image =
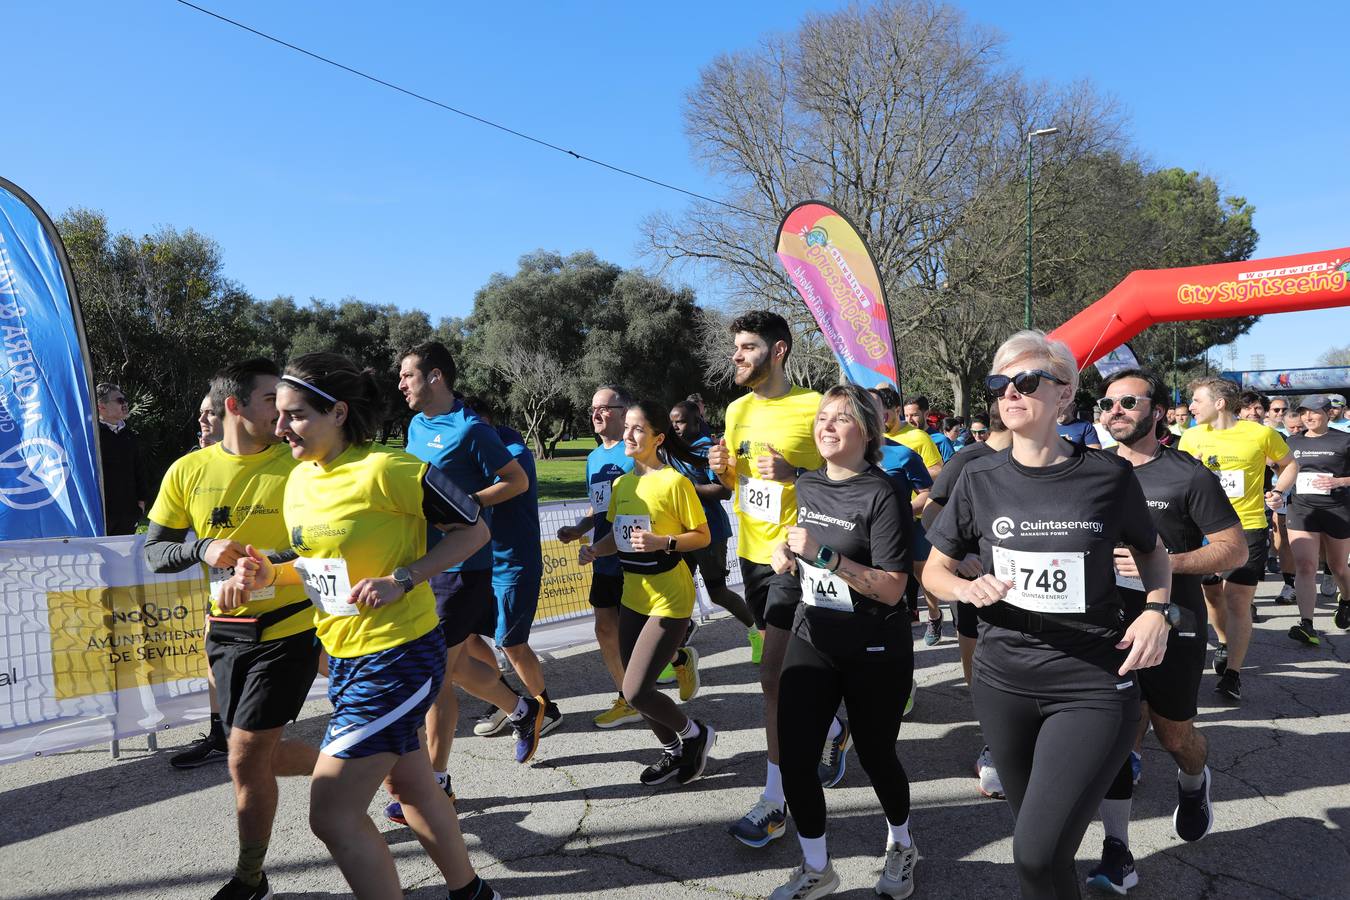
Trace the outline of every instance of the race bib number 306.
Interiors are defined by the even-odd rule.
[[[638,552],[630,541],[635,530],[651,531],[650,517],[646,515],[616,515],[613,525],[613,531],[618,550],[629,553]]]
[[[295,561],[295,568],[302,574],[306,594],[313,604],[330,615],[341,616],[351,616],[360,614],[360,608],[350,602],[351,587],[346,561],[340,558],[332,559],[301,558]]]
[[[741,476],[738,483],[738,505],[741,512],[750,517],[778,526],[781,522],[782,497],[784,485],[778,482]]]
[[[1083,613],[1086,608],[1084,552],[1043,552],[1015,551],[1002,547],[993,547],[994,574],[1001,580],[1012,582],[1013,586],[1004,599],[1010,604],[1030,611],[1046,613]]]

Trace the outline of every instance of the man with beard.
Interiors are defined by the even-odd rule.
[[[821,398],[819,393],[790,384],[784,368],[793,344],[788,322],[775,313],[758,309],[737,317],[729,326],[734,340],[735,383],[751,391],[727,406],[725,436],[708,450],[709,467],[734,494],[739,527],[738,553],[746,600],[754,617],[759,646],[752,648],[752,658],[761,663],[760,680],[763,689],[768,761],[764,793],[747,814],[730,827],[731,834],[750,847],[762,847],[785,833],[786,803],[779,766],[777,715],[779,677],[801,588],[795,575],[776,575],[771,564],[774,551],[797,520],[796,480],[799,474],[819,468],[823,463],[814,441],[813,428]],[[836,721],[829,739],[846,747],[848,738]]]
[[[1178,803],[1173,819],[1177,835],[1188,842],[1203,838],[1213,826],[1206,739],[1194,726],[1199,685],[1204,667],[1207,634],[1206,609],[1200,585],[1200,576],[1240,565],[1248,554],[1240,523],[1217,477],[1190,455],[1160,445],[1157,438],[1165,429],[1167,392],[1159,377],[1141,369],[1127,369],[1109,376],[1097,408],[1116,445],[1112,450],[1133,465],[1157,530],[1170,555],[1173,579],[1169,605],[1177,610],[1162,664],[1136,672],[1146,712],[1139,735],[1150,720],[1159,741],[1178,763]],[[1128,841],[1133,779],[1131,762],[1126,760],[1100,807],[1106,834],[1101,863],[1091,872],[1088,883],[1123,893],[1138,882]],[[1116,548],[1117,584],[1128,615],[1138,615],[1145,603],[1135,561],[1128,549]]]

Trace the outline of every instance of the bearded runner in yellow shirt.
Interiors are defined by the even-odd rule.
[[[237,605],[222,590],[247,546],[287,551],[291,542],[282,515],[284,490],[296,462],[275,435],[278,368],[268,359],[253,359],[224,368],[213,378],[209,395],[214,412],[222,418],[222,441],[177,459],[166,474],[151,511],[145,550],[148,565],[156,572],[178,572],[204,565],[211,589],[211,612],[205,647],[218,689],[223,724],[228,731],[228,754],[234,787],[240,848],[234,878],[217,894],[218,898],[268,897],[269,888],[263,869],[278,798],[277,776],[311,774],[317,757],[317,748],[299,741],[282,739],[284,725],[296,719],[316,674],[319,654],[312,608],[299,585],[256,590],[245,605]]]
[[[731,826],[731,834],[747,846],[760,847],[785,834],[786,812],[778,752],[777,713],[779,676],[800,591],[796,577],[775,575],[771,565],[773,550],[785,539],[786,529],[796,524],[797,506],[794,484],[798,474],[818,468],[823,463],[814,443],[813,426],[821,396],[817,392],[792,385],[783,370],[793,344],[788,322],[773,312],[758,310],[738,316],[729,326],[734,339],[735,383],[751,391],[727,406],[725,437],[709,450],[708,465],[725,486],[733,490],[739,530],[738,553],[746,600],[758,627],[751,640],[759,639],[768,762],[764,794],[745,816]]]
[[[1214,667],[1220,679],[1215,691],[1239,702],[1241,698],[1240,671],[1250,642],[1252,625],[1249,610],[1258,584],[1263,578],[1268,553],[1266,504],[1277,510],[1283,505],[1283,493],[1293,487],[1299,470],[1290,449],[1278,432],[1260,423],[1238,420],[1239,390],[1235,383],[1213,376],[1192,382],[1190,411],[1198,424],[1182,433],[1178,449],[1196,458],[1217,475],[1240,520],[1249,549],[1248,559],[1242,566],[1207,579],[1202,586],[1217,640]],[[1272,491],[1263,492],[1265,467],[1269,461],[1279,473]]]

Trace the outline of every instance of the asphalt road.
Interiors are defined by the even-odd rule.
[[[505,897],[765,897],[800,859],[794,833],[760,851],[742,847],[724,829],[756,800],[765,770],[759,692],[741,627],[723,617],[702,628],[694,642],[702,654],[703,690],[688,706],[694,715],[714,723],[720,735],[707,776],[689,786],[649,789],[636,782],[640,767],[658,755],[653,737],[640,725],[599,732],[589,720],[610,702],[607,678],[593,646],[565,652],[545,663],[551,692],[567,715],[563,728],[546,738],[533,764],[515,765],[509,738],[473,738],[467,714],[451,761],[460,813],[475,865]],[[1132,842],[1142,882],[1130,895],[1143,898],[1344,898],[1350,895],[1350,636],[1337,631],[1311,650],[1284,635],[1295,613],[1270,601],[1279,585],[1269,580],[1261,589],[1263,615],[1245,675],[1241,707],[1219,702],[1210,673],[1202,685],[1200,724],[1211,745],[1217,827],[1203,842],[1186,846],[1171,832],[1175,768],[1150,735],[1146,742],[1144,779],[1137,790]],[[147,753],[142,740],[124,742],[120,761],[101,746],[0,767],[0,898],[209,898],[232,872],[235,844],[231,790],[223,763],[184,773],[168,767],[167,756],[196,736],[192,728],[160,733],[160,752]],[[915,896],[978,898],[1016,897],[1008,805],[979,796],[971,764],[982,745],[949,626],[946,640],[931,650],[916,641],[919,690],[916,709],[900,732],[900,754],[912,781],[912,829],[921,852]],[[885,823],[864,775],[852,755],[844,783],[828,793],[830,849],[842,880],[840,897],[870,898],[884,849]],[[306,780],[286,780],[267,867],[274,890],[288,898],[343,897],[349,892],[322,844],[308,832]],[[409,830],[378,820],[397,862],[408,897],[445,897],[444,884]],[[326,723],[326,703],[308,705],[294,731],[317,742]],[[1103,833],[1094,824],[1079,851],[1083,875],[1097,858]],[[1330,629],[1330,608],[1323,603],[1321,626]],[[370,807],[376,817],[386,798],[380,795]]]

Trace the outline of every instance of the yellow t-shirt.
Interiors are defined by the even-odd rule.
[[[1217,431],[1207,424],[1190,427],[1181,436],[1178,449],[1198,459],[1217,475],[1238,516],[1244,530],[1261,530],[1267,527],[1264,498],[1264,477],[1267,459],[1280,460],[1289,454],[1289,448],[1281,435],[1270,427],[1246,420],[1237,420],[1231,428]]]
[[[942,465],[942,457],[934,441],[925,431],[902,421],[897,431],[885,435],[902,444],[918,454],[921,458],[925,467],[930,468]]]
[[[428,523],[422,511],[422,478],[427,464],[400,450],[374,444],[350,447],[325,468],[312,461],[297,465],[285,490],[284,514],[311,599],[315,600],[318,637],[329,654],[343,659],[370,654],[411,642],[439,626],[432,589],[424,582],[391,604],[374,609],[353,607],[357,614],[334,614],[321,607],[319,596],[326,588],[331,601],[342,605],[361,578],[389,576],[397,567],[408,565],[425,555]]]
[[[613,484],[607,517],[614,526],[614,537],[622,552],[627,530],[635,525],[657,534],[671,536],[690,531],[706,523],[706,515],[691,482],[672,466],[668,466],[642,476],[632,473],[621,475]],[[627,567],[624,571],[621,604],[649,616],[683,618],[692,615],[695,596],[695,587],[689,566],[681,562],[666,571],[640,575]],[[662,562],[669,559],[665,553],[647,554]]]
[[[231,454],[219,443],[178,458],[168,469],[148,518],[161,526],[177,529],[190,528],[199,538],[228,539],[268,552],[287,549],[291,544],[281,509],[287,480],[297,464],[286,444],[277,444],[258,453],[246,455]],[[306,595],[301,587],[289,586],[257,590],[249,603],[228,612],[230,616],[252,617],[304,601]],[[267,628],[261,637],[266,641],[286,637],[314,628],[313,609],[305,609]],[[203,564],[209,583],[229,579],[232,569],[211,570]],[[213,614],[222,614],[213,596],[211,603]]]
[[[795,485],[761,480],[755,463],[756,456],[768,455],[770,445],[798,470],[815,470],[824,463],[814,443],[813,429],[821,398],[819,393],[794,385],[785,396],[767,400],[750,393],[732,402],[727,408],[725,440],[737,474],[734,502],[739,524],[738,555],[752,562],[768,565],[774,548],[784,540],[785,529],[796,524],[797,507]]]

